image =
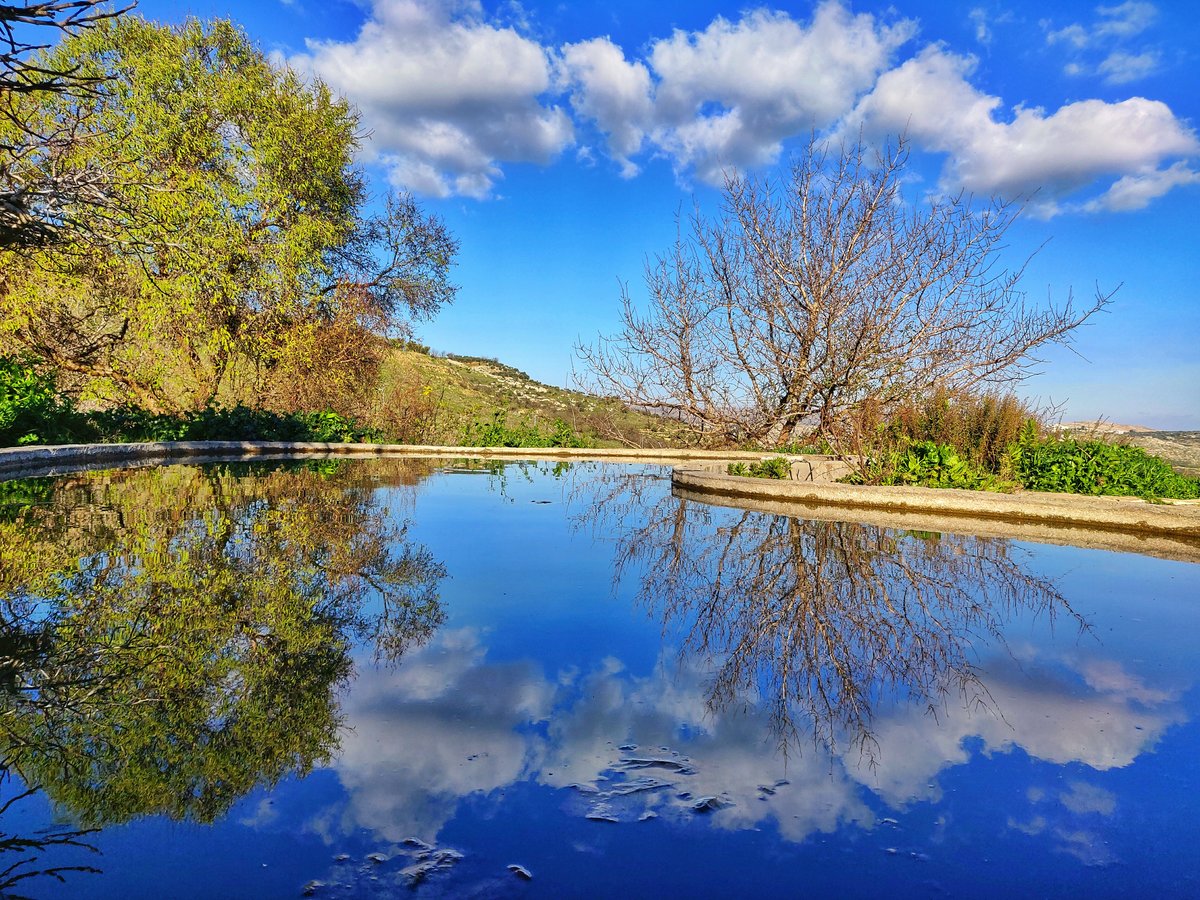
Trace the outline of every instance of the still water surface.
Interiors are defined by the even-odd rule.
[[[798,519],[715,507],[671,497],[668,470],[659,467],[383,461],[257,466],[181,466],[0,484],[0,893],[40,897],[675,896],[1200,896],[1200,690],[1200,565],[1132,555]]]

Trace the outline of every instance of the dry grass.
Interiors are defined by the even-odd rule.
[[[1012,394],[993,390],[979,393],[953,392],[940,389],[921,400],[910,402],[901,408],[887,424],[887,435],[890,440],[932,441],[952,446],[972,464],[992,472],[1002,471],[1008,446],[1016,441],[1028,421],[1034,420],[1041,431],[1045,413]]]

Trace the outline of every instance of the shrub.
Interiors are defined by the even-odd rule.
[[[128,406],[91,414],[90,418],[101,439],[120,442],[141,441],[217,440],[248,441],[253,440],[276,441],[359,442],[379,440],[378,432],[358,426],[354,421],[331,411],[304,413],[281,413],[238,405],[233,407],[208,407],[180,416],[150,413],[140,408]]]
[[[61,443],[75,440],[84,423],[70,401],[58,395],[54,375],[37,373],[32,361],[0,356],[0,446],[8,446],[41,443]]]
[[[1042,438],[1029,428],[1009,450],[1009,461],[1014,475],[1028,490],[1093,495],[1122,495],[1156,498],[1197,499],[1200,495],[1200,480],[1179,475],[1164,460],[1150,455],[1141,448],[1090,440]]]
[[[781,480],[790,478],[791,464],[789,460],[781,456],[753,462],[748,465],[741,463],[730,463],[727,468],[727,474],[739,476]]]
[[[485,422],[474,421],[464,428],[460,442],[462,446],[486,447],[547,448],[551,447],[582,448],[588,446],[588,442],[572,428],[570,424],[561,419],[553,419],[549,433],[544,433],[535,426],[524,422],[517,425],[508,425],[506,411],[494,411],[490,420]]]
[[[867,463],[863,471],[847,478],[852,483],[868,483],[886,485],[908,485],[939,488],[954,488],[974,490],[1002,491],[1014,489],[1015,485],[979,468],[960,456],[955,447],[930,441],[917,441],[871,458]]]
[[[1030,421],[1039,432],[1041,414],[1027,403],[1011,393],[1003,394],[996,390],[983,392],[950,391],[939,388],[922,399],[911,401],[900,408],[886,426],[886,433],[894,449],[903,450],[908,443],[927,442],[952,447],[973,466],[992,472],[1002,472],[1007,463],[1008,448],[1017,441]]]

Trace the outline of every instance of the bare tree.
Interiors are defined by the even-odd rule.
[[[109,173],[101,167],[73,165],[74,149],[92,136],[86,116],[81,113],[55,118],[47,128],[30,122],[17,102],[22,95],[51,94],[78,97],[93,95],[103,88],[103,79],[90,76],[75,68],[65,70],[43,65],[38,54],[52,46],[40,38],[45,33],[70,33],[125,13],[135,4],[102,6],[102,0],[26,0],[22,3],[0,3],[0,248],[36,247],[60,241],[72,234],[103,231],[105,224],[119,218]]]
[[[1018,204],[994,200],[980,209],[964,194],[917,206],[904,203],[900,186],[909,151],[905,139],[871,153],[862,140],[832,148],[813,138],[795,163],[785,184],[735,174],[725,180],[723,212],[713,219],[694,212],[689,236],[681,233],[671,251],[646,263],[649,310],[640,313],[626,289],[622,293],[622,330],[616,335],[577,349],[591,372],[584,385],[635,407],[659,412],[685,423],[696,440],[720,443],[751,441],[771,447],[817,434],[841,448],[858,447],[866,428],[900,404],[938,387],[953,390],[1015,382],[1029,374],[1039,347],[1069,343],[1074,329],[1109,302],[1111,295],[1098,293],[1087,309],[1076,309],[1070,295],[1062,306],[1031,304],[1019,286],[1028,258],[1014,270],[1000,265],[1007,232],[1021,211]]]

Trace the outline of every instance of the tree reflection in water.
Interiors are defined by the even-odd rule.
[[[1051,581],[1028,570],[1025,550],[1005,539],[898,531],[860,523],[812,521],[752,511],[733,511],[662,494],[643,477],[608,473],[587,487],[596,497],[579,521],[617,541],[616,579],[639,578],[638,600],[671,632],[682,635],[681,659],[711,668],[707,704],[715,712],[741,702],[763,703],[784,751],[806,735],[830,751],[858,750],[871,764],[877,757],[871,722],[876,708],[895,700],[923,703],[934,717],[951,698],[1001,715],[976,667],[976,643],[1005,647],[1002,626],[1018,615],[1068,616],[1082,631],[1088,627]]]
[[[153,813],[211,823],[248,791],[325,763],[336,749],[340,722],[337,695],[352,673],[351,646],[366,641],[374,646],[377,660],[395,663],[408,649],[426,642],[444,620],[438,589],[446,570],[371,493],[374,483],[416,484],[429,468],[395,461],[367,469],[341,464],[299,465],[242,479],[236,467],[185,467],[0,484],[0,767],[12,796],[0,812],[35,789],[44,791],[59,813],[84,830]],[[25,855],[7,867],[0,863],[0,891],[39,871],[36,853],[52,844],[81,844],[86,832],[65,829],[32,839],[0,835],[0,849]]]

